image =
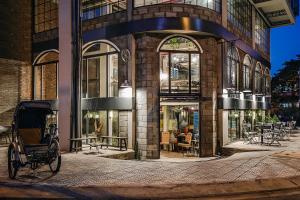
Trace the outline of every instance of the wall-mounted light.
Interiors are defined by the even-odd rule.
[[[124,81],[120,86],[122,88],[126,88],[131,87],[131,86],[128,80],[128,62],[130,58],[130,53],[129,49],[123,49],[121,52],[121,58],[124,63],[125,63],[126,67],[126,77]]]

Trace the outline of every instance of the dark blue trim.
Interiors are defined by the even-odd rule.
[[[163,17],[159,18],[154,18],[144,19],[121,23],[109,26],[102,28],[95,29],[87,32],[83,34],[83,42],[85,43],[96,40],[103,39],[108,39],[114,37],[130,34],[139,33],[150,31],[176,30],[195,31],[209,33],[214,35],[219,38],[223,38],[228,41],[235,41],[235,45],[239,48],[244,51],[252,57],[259,61],[264,65],[270,67],[270,62],[262,57],[259,53],[246,44],[236,36],[221,25],[210,21],[204,20],[198,18],[180,17],[172,17],[168,18]]]
[[[33,54],[39,53],[50,49],[58,49],[58,42],[59,44],[58,38],[56,38],[54,39],[41,42],[33,43],[32,46],[32,50]]]

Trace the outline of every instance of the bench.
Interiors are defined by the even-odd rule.
[[[108,146],[114,146],[109,144],[109,139],[117,139],[118,141],[118,146],[116,146],[120,148],[120,150],[121,152],[124,147],[126,151],[127,149],[127,141],[125,141],[129,138],[125,137],[111,136],[100,136],[101,140],[101,143],[100,141],[99,145],[102,149],[102,146],[106,146],[108,149]]]
[[[70,139],[71,143],[71,150],[75,150],[76,154],[79,150],[82,150],[82,141],[87,140],[91,140],[89,141],[95,140],[96,143],[97,137],[86,137],[84,138],[74,138]]]

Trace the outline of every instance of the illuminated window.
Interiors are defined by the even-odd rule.
[[[199,93],[200,79],[200,57],[199,50],[195,43],[189,39],[182,37],[175,37],[168,40],[164,43],[160,49],[160,89],[161,93]]]
[[[255,74],[254,78],[255,82],[254,81],[255,85],[255,92],[257,93],[261,93],[262,91],[262,67],[260,63],[257,63],[256,67],[255,68]]]

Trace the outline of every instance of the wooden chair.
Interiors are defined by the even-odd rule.
[[[168,147],[168,152],[170,148],[170,133],[168,132],[162,132],[161,135],[161,140],[160,145],[164,147],[166,144]]]
[[[182,148],[182,149],[186,149],[187,153],[189,151],[191,151],[192,147],[191,140],[192,142],[192,135],[193,134],[189,133],[185,136],[185,143],[178,143],[178,146]],[[184,156],[184,152],[183,150],[183,154]]]

